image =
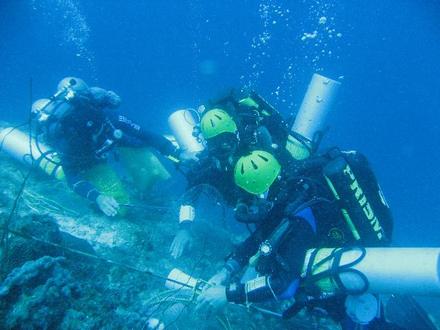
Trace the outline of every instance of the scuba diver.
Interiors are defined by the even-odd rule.
[[[198,161],[195,162],[186,170],[185,175],[187,179],[187,187],[182,199],[179,214],[179,229],[171,245],[170,250],[172,257],[177,258],[181,256],[185,250],[192,246],[193,237],[191,233],[192,224],[195,218],[195,203],[201,191],[197,188],[207,185],[214,187],[219,191],[227,204],[234,205],[240,191],[233,181],[233,167],[236,160],[235,155],[238,145],[238,131],[236,123],[230,115],[225,111],[219,108],[215,108],[205,112],[201,119],[200,128],[200,132],[207,144],[207,148],[202,152],[197,155]]]
[[[227,303],[248,304],[269,301],[279,301],[295,297],[295,304],[282,315],[286,318],[295,314],[304,307],[316,306],[326,309],[329,315],[341,323],[344,329],[358,329],[358,320],[352,319],[344,306],[345,297],[356,297],[366,292],[344,292],[343,284],[339,289],[343,292],[329,297],[320,296],[319,288],[304,275],[303,266],[307,250],[312,248],[361,246],[366,247],[387,246],[391,240],[393,222],[390,210],[374,175],[365,157],[357,152],[342,152],[335,148],[323,154],[310,157],[301,161],[292,162],[284,168],[273,154],[262,150],[255,150],[237,160],[234,170],[234,181],[242,190],[258,199],[265,199],[271,202],[273,206],[266,216],[257,224],[257,229],[246,241],[241,244],[227,260],[222,270],[211,278],[210,284],[198,298],[198,309],[221,308]],[[396,329],[385,322],[384,317],[372,318],[363,323],[369,323],[370,329]],[[380,304],[375,296],[370,295],[374,298],[372,303],[378,314]],[[247,274],[241,277],[246,266],[248,269]]]
[[[186,171],[185,175],[188,181],[187,190],[181,203],[179,215],[179,230],[171,245],[170,250],[172,257],[177,258],[181,256],[185,250],[191,247],[193,238],[191,232],[192,224],[195,218],[195,210],[194,205],[200,191],[197,187],[203,185],[210,185],[218,190],[227,204],[236,208],[236,218],[246,223],[249,218],[262,215],[269,205],[263,200],[258,200],[259,204],[249,202],[247,194],[243,194],[233,181],[233,169],[238,158],[254,149],[264,149],[279,154],[279,158],[287,162],[290,158],[284,148],[279,147],[286,143],[288,132],[287,125],[280,114],[259,95],[253,92],[249,96],[239,100],[231,94],[222,99],[209,104],[209,110],[205,111],[200,120],[200,134],[206,142],[207,148],[197,155],[198,161],[193,163]]]
[[[118,153],[115,147],[133,147],[137,148],[152,147],[164,155],[175,158],[179,156],[178,151],[170,141],[160,135],[146,130],[136,123],[116,111],[121,102],[120,97],[112,91],[96,87],[90,87],[81,79],[73,77],[66,77],[59,82],[57,92],[50,98],[34,101],[32,108],[32,113],[37,122],[38,133],[57,151],[69,186],[76,193],[92,202],[95,202],[99,209],[107,216],[115,216],[118,212],[120,205],[115,196],[100,190],[87,174],[92,168],[99,164],[112,164],[118,161]]]

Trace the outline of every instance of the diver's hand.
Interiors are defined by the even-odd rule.
[[[209,287],[202,291],[202,293],[198,296],[197,301],[197,305],[196,310],[209,312],[212,311],[218,311],[224,307],[227,303],[226,290],[225,286],[218,285]]]
[[[170,253],[173,258],[178,258],[182,255],[184,251],[191,248],[192,247],[193,239],[191,232],[187,229],[180,229],[176,235],[176,236],[173,241],[170,248]]]
[[[104,195],[103,196],[102,194],[97,197],[96,202],[99,208],[105,215],[114,217],[118,212],[119,208],[119,204],[118,203],[113,197]]]
[[[211,278],[208,282],[209,284],[214,286],[217,285],[225,285],[229,281],[231,276],[231,272],[225,268],[223,268],[223,269],[212,277]]]

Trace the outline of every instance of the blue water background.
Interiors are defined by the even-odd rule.
[[[30,102],[30,78],[34,99],[52,94],[59,79],[67,75],[80,76],[90,84],[115,90],[123,99],[122,111],[136,120],[163,133],[167,132],[166,116],[179,107],[195,107],[209,99],[220,96],[231,88],[255,88],[287,117],[297,110],[312,74],[316,71],[342,81],[343,87],[329,122],[331,129],[324,144],[359,150],[367,155],[373,165],[395,217],[395,244],[401,246],[440,246],[440,125],[440,6],[438,1],[382,0],[360,1],[241,1],[163,0],[149,1],[1,0],[0,5],[0,118],[17,123],[27,120]],[[317,30],[316,38],[300,38]],[[320,17],[326,17],[326,23],[320,24]]]

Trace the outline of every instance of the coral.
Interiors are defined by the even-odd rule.
[[[87,269],[90,259],[49,244],[41,242],[43,241],[70,248],[90,254],[95,254],[94,250],[88,242],[75,237],[67,233],[60,231],[58,225],[51,215],[46,214],[44,215],[32,214],[27,216],[17,217],[11,225],[11,229],[18,232],[35,237],[42,241],[38,241],[11,234],[7,256],[4,261],[4,267],[6,273],[28,261],[35,260],[44,256],[65,256],[70,260],[74,260],[73,264],[76,265],[77,270]]]
[[[9,247],[7,257],[5,261],[5,269],[7,272],[17,267],[21,266],[24,262],[37,259],[44,256],[58,256],[63,253],[58,249],[43,243],[12,235],[9,241]],[[43,240],[54,243],[59,244],[62,242],[62,237],[57,225],[49,216],[42,216],[33,215],[18,218],[10,225],[11,229],[31,235]]]
[[[27,262],[20,268],[16,268],[11,272],[0,286],[0,298],[7,296],[14,287],[19,287],[24,286],[29,283],[32,279],[36,278],[41,272],[50,268],[55,264],[66,259],[62,257],[54,258],[46,256],[35,261]]]
[[[5,328],[34,328],[45,329],[57,327],[64,317],[65,311],[70,304],[72,300],[79,296],[79,287],[72,278],[71,273],[62,266],[66,258],[60,257],[53,258],[53,257],[46,256],[34,261],[29,261],[19,268],[14,269],[6,278],[0,286],[1,310],[2,317],[0,325]]]

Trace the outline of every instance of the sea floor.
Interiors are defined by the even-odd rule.
[[[10,159],[3,151],[0,155],[0,220],[2,224],[8,223],[10,231],[2,248],[2,277],[0,283],[0,329],[147,329],[153,318],[166,323],[166,329],[339,329],[337,325],[321,315],[301,313],[296,317],[287,321],[236,305],[231,305],[219,314],[195,311],[194,294],[187,290],[171,290],[166,288],[164,279],[173,268],[178,268],[195,277],[206,280],[221,268],[225,257],[243,233],[228,234],[223,223],[224,217],[219,210],[213,225],[201,226],[196,231],[196,243],[191,252],[177,261],[169,256],[169,247],[177,229],[177,208],[179,196],[165,185],[151,194],[138,198],[134,197],[124,217],[111,218],[103,216],[91,205],[70,191],[64,182],[57,181],[37,172],[31,173],[20,196],[20,189],[29,169]],[[206,208],[216,211],[219,202],[214,201],[213,207]],[[17,196],[17,206],[15,212],[10,214]]]
[[[198,278],[207,279],[220,269],[233,243],[222,227],[199,228],[192,252],[176,261],[169,254],[169,247],[177,229],[177,211],[176,196],[161,195],[145,196],[143,200],[135,199],[124,217],[109,218],[102,215],[91,205],[70,191],[65,183],[57,181],[37,172],[31,173],[18,200],[15,212],[10,216],[16,198],[29,169],[0,153],[0,219],[3,224],[8,221],[10,230],[7,241],[7,247],[2,247],[2,281],[0,285],[0,329],[147,329],[148,320],[157,319],[166,322],[166,329],[331,329],[336,327],[322,317],[303,315],[286,322],[240,306],[230,306],[220,314],[196,312],[192,291],[183,290],[170,290],[165,287],[165,280],[146,274],[150,272],[166,277],[173,268],[178,268]]]

